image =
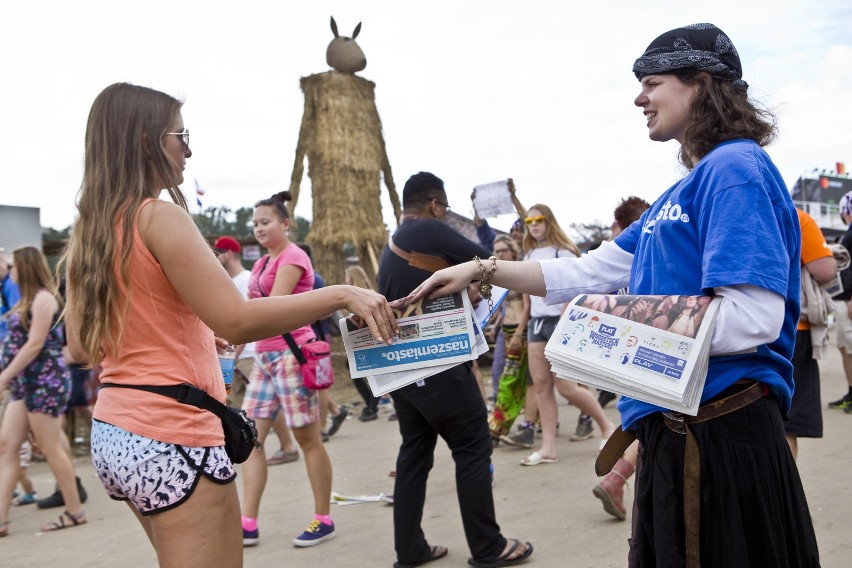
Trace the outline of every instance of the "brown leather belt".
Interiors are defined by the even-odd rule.
[[[746,407],[764,396],[764,385],[754,382],[745,389],[701,407],[697,416],[688,416],[673,412],[662,412],[663,423],[672,431],[686,436],[684,460],[683,496],[685,537],[685,559],[687,568],[698,568],[700,564],[700,455],[697,442],[689,427],[692,424],[708,421],[739,410]]]
[[[391,251],[398,256],[407,261],[410,266],[430,272],[434,272],[449,267],[450,263],[445,259],[439,256],[416,252],[407,252],[401,249],[393,242],[392,238],[389,238],[388,245]]]
[[[700,407],[697,416],[690,416],[675,412],[662,412],[662,421],[673,432],[686,436],[684,459],[683,497],[684,505],[685,543],[686,568],[698,568],[700,560],[699,540],[700,534],[700,455],[697,442],[689,427],[690,425],[711,420],[744,408],[766,395],[768,391],[763,384],[747,380],[750,385],[740,391]],[[636,437],[635,432],[618,429],[608,440],[596,461],[595,469],[598,476],[606,475]]]
[[[612,470],[616,463],[623,455],[626,450],[636,438],[636,433],[632,430],[623,430],[620,425],[609,437],[604,447],[599,453],[595,462],[595,471],[597,476],[601,477],[606,475]]]

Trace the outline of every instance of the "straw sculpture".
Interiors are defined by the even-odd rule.
[[[292,195],[291,214],[297,206],[306,155],[313,198],[313,220],[307,239],[313,250],[315,266],[330,284],[342,283],[344,278],[343,245],[348,241],[354,245],[365,270],[374,278],[377,266],[375,260],[387,241],[388,231],[383,222],[380,200],[382,176],[388,189],[395,217],[400,218],[401,210],[382,134],[382,126],[375,102],[375,83],[353,74],[334,70],[301,78],[301,87],[306,99],[289,190]]]

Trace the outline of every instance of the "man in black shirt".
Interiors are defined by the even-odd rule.
[[[525,559],[532,553],[532,544],[502,537],[496,520],[489,468],[492,444],[487,424],[487,410],[469,362],[392,392],[402,440],[398,456],[394,496],[395,547],[398,560],[395,566],[415,566],[447,555],[447,548],[428,545],[421,527],[428,475],[433,465],[433,452],[439,435],[447,442],[456,465],[456,485],[465,534],[472,556],[471,565],[505,565]],[[491,255],[488,251],[464,237],[446,224],[449,206],[442,181],[431,173],[421,172],[408,179],[403,190],[403,216],[401,224],[382,253],[377,278],[380,293],[391,299],[404,298],[436,269],[470,260],[475,256],[486,258]]]

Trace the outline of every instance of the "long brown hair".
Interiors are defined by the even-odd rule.
[[[777,123],[773,113],[750,100],[746,90],[730,82],[714,78],[705,73],[693,70],[674,74],[684,83],[698,82],[698,89],[690,104],[690,124],[687,129],[678,156],[679,161],[689,170],[719,144],[728,140],[741,139],[752,140],[762,147],[772,144],[777,135]]]
[[[44,288],[58,298],[57,288],[53,279],[45,256],[37,247],[26,246],[13,250],[13,262],[18,275],[16,281],[20,294],[20,300],[13,306],[8,314],[19,313],[23,329],[28,329],[32,319],[32,305],[38,292]]]
[[[527,215],[534,209],[540,211],[545,218],[547,224],[546,231],[546,240],[559,248],[565,248],[572,252],[578,258],[581,254],[578,248],[558,224],[552,211],[548,206],[541,204],[535,204],[527,209]],[[524,251],[530,251],[541,246],[532,236],[526,227],[523,239],[523,247]]]
[[[118,82],[103,90],[95,100],[89,114],[85,138],[84,176],[77,203],[78,215],[60,265],[67,268],[67,311],[77,328],[77,335],[91,365],[115,350],[123,331],[123,317],[131,295],[128,269],[135,219],[143,201],[157,196],[164,187],[174,202],[186,210],[186,200],[178,187],[181,177],[177,167],[164,151],[163,137],[178,119],[182,102],[166,94],[149,88]],[[128,293],[121,306],[119,277]]]

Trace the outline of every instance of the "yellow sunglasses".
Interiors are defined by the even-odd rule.
[[[537,215],[539,216],[531,217],[526,217],[524,220],[525,224],[530,225],[535,223],[536,224],[541,223],[546,221],[546,220],[545,216],[541,215]]]

